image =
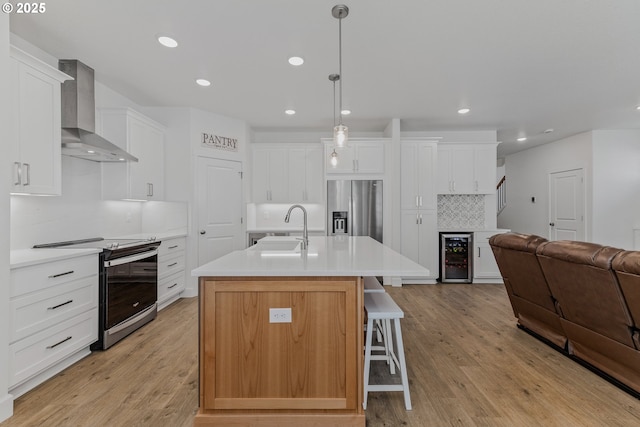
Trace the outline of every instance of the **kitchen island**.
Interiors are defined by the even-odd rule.
[[[199,326],[200,409],[193,423],[198,426],[364,426],[363,393],[363,276],[429,276],[428,270],[369,237],[310,237],[308,248],[303,251],[291,237],[270,238],[244,251],[233,252],[192,271],[192,275],[199,277],[200,319]]]

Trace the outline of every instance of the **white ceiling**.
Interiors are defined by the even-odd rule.
[[[343,43],[343,104],[354,112],[343,120],[352,132],[382,131],[393,118],[400,118],[402,131],[497,130],[500,155],[593,129],[640,128],[640,26],[640,0],[344,0],[351,13],[342,21]],[[331,14],[331,8],[343,0],[55,0],[46,3],[46,12],[39,15],[11,15],[11,31],[58,58],[77,58],[96,70],[96,79],[143,106],[190,106],[244,120],[255,130],[329,130],[333,125],[333,89],[327,75],[338,72],[338,22]],[[159,45],[155,37],[162,32],[176,37],[180,45],[172,50]],[[304,56],[306,63],[296,69],[286,62],[290,55]],[[213,81],[211,86],[203,89],[193,83],[199,76]],[[456,112],[465,105],[472,111],[463,117]],[[514,142],[520,134],[530,137],[526,143]],[[283,114],[288,107],[297,110],[295,117]]]

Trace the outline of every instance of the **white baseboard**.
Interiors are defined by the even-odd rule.
[[[13,415],[13,408],[14,396],[11,394],[6,394],[0,398],[0,422],[1,422],[9,418]]]

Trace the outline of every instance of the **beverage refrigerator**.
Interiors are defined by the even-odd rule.
[[[327,235],[332,236],[346,235],[357,236],[369,236],[382,243],[383,235],[383,189],[382,180],[327,180]]]
[[[443,283],[471,283],[473,267],[472,264],[472,250],[473,246],[472,241],[472,233],[440,233],[440,281]]]

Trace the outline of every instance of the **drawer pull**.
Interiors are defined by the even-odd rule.
[[[172,284],[174,285],[168,286],[168,289],[171,289],[177,286],[179,284],[177,283]]]
[[[52,349],[62,344],[67,341],[68,341],[72,339],[72,336],[68,336],[68,337],[55,344],[45,347],[48,349]]]
[[[69,271],[62,273],[51,275],[48,276],[48,278],[55,278],[71,274],[75,273],[74,272],[74,270],[70,270],[72,271]]]
[[[178,248],[179,245],[172,245],[174,246],[169,246],[168,249],[173,249]]]
[[[51,307],[48,307],[47,310],[54,310],[61,307],[72,303],[73,301],[74,300],[69,300],[65,302]]]
[[[178,262],[175,262],[170,264],[166,267],[172,267],[178,264]]]

